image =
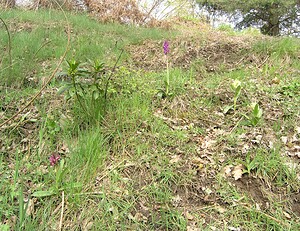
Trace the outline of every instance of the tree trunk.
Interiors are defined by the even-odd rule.
[[[266,23],[261,29],[262,33],[265,34],[272,36],[276,36],[280,35],[280,14],[279,9],[280,11],[278,4],[272,4],[272,8],[271,6],[269,10],[269,15],[268,19]]]
[[[271,13],[270,18],[269,24],[270,26],[269,35],[274,36],[278,36],[280,33],[280,23],[279,19],[280,15],[278,11],[276,9],[275,11]]]

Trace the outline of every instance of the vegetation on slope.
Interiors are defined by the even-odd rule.
[[[30,230],[207,230],[298,230],[300,213],[299,174],[300,117],[299,112],[299,53],[300,43],[298,39],[288,38],[270,38],[248,32],[235,32],[227,29],[213,30],[204,24],[183,20],[173,22],[173,30],[140,28],[115,24],[100,24],[83,15],[67,14],[72,29],[71,46],[61,71],[34,102],[14,119],[1,127],[0,152],[1,193],[0,202],[1,229]],[[0,30],[1,46],[4,54],[0,61],[1,89],[0,120],[1,124],[21,108],[46,81],[64,51],[67,37],[64,15],[54,11],[26,11],[11,10],[0,13],[8,26],[11,36],[12,67],[9,65],[8,38],[5,30]],[[169,95],[157,94],[166,87],[166,65],[169,61]],[[163,55],[163,43],[166,39],[170,43],[170,53]]]

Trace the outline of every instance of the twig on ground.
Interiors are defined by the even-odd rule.
[[[100,181],[106,177],[107,175],[108,177],[108,174],[120,166],[125,160],[124,158],[123,160],[119,162],[119,163],[114,166],[110,166],[107,168],[110,168],[109,171],[101,173],[100,175],[103,175],[98,179],[96,180]]]
[[[267,61],[269,58],[269,56],[267,56],[260,64],[256,65],[257,70],[258,69],[262,67]]]
[[[60,220],[59,227],[59,231],[63,230],[62,229],[63,216],[64,212],[64,200],[65,202],[64,195],[64,191],[62,191],[62,201],[61,205],[62,203],[61,210]]]

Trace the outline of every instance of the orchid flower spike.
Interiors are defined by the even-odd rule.
[[[166,41],[164,41],[163,47],[164,51],[165,56],[166,55],[170,52],[169,47],[169,43],[166,39]]]

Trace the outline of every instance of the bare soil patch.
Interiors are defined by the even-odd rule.
[[[197,29],[198,35],[182,36],[174,39],[170,41],[170,53],[168,56],[169,61],[173,67],[178,67],[188,69],[192,67],[196,63],[197,68],[201,71],[212,72],[223,70],[232,70],[238,68],[241,64],[246,65],[258,65],[265,59],[246,52],[250,50],[253,38],[245,36],[229,36],[224,34],[223,32],[213,31],[206,32],[205,36],[201,36],[201,31],[199,26]],[[166,62],[162,47],[163,47],[163,41],[145,41],[141,44],[128,46],[127,49],[130,53],[132,57],[132,63],[134,66],[148,70],[160,70],[165,68]],[[198,64],[205,66],[200,68]]]
[[[261,209],[265,209],[268,207],[268,203],[269,201],[266,196],[264,192],[265,191],[267,190],[261,179],[252,177],[248,175],[246,175],[241,178],[241,179],[234,182],[233,182],[236,187],[244,193],[242,194],[248,194],[252,198],[255,203],[259,205]]]

